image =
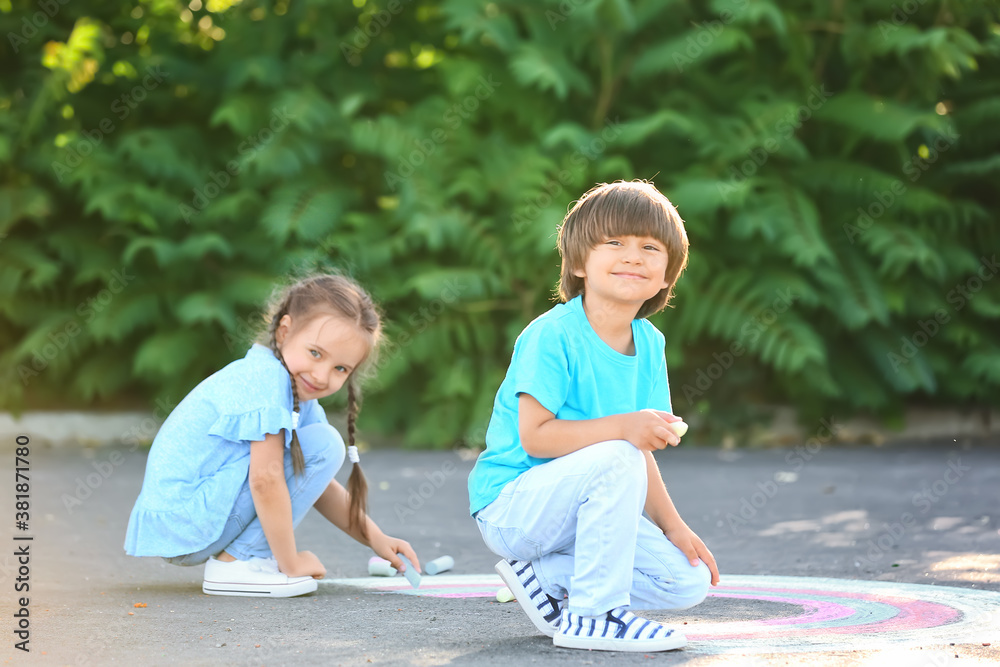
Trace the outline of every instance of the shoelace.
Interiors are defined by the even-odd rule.
[[[251,570],[260,572],[271,573],[278,573],[278,567],[275,559],[258,558],[254,557],[249,561],[248,566]]]

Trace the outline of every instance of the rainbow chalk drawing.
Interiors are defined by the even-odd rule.
[[[650,616],[669,624],[674,619],[689,621],[683,630],[690,642],[684,652],[696,654],[745,653],[773,653],[868,650],[995,641],[1000,622],[1000,592],[942,586],[819,578],[742,575],[724,575],[723,584],[710,590],[709,597],[737,601],[741,610],[752,608],[741,603],[755,600],[788,605],[792,615],[750,620],[698,621],[698,607],[677,613],[651,612]],[[420,590],[411,589],[405,582],[376,577],[353,579],[326,579],[320,583],[367,589],[376,594],[402,594],[450,598],[496,598],[503,583],[497,575],[440,575],[427,580]]]

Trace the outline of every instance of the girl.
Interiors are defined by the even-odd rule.
[[[243,359],[231,363],[196,386],[171,413],[153,440],[142,489],[130,517],[124,550],[132,556],[160,556],[178,566],[206,563],[203,592],[214,595],[289,597],[315,591],[326,570],[314,553],[297,550],[293,531],[312,505],[327,519],[400,570],[406,570],[397,553],[407,556],[419,572],[419,562],[408,542],[385,535],[366,514],[367,485],[361,471],[354,439],[358,402],[356,379],[369,364],[381,335],[381,320],[369,295],[353,281],[338,275],[321,275],[295,283],[281,295],[270,317],[266,345],[255,344]],[[346,384],[348,395],[348,456],[353,464],[347,491],[333,478],[345,458],[344,440],[329,423],[317,399],[331,395]]]

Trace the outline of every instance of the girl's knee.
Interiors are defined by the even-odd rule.
[[[346,447],[343,439],[339,432],[329,424],[323,423],[315,423],[295,430],[307,466],[316,465],[329,465],[333,467],[334,472],[340,468],[346,455]]]

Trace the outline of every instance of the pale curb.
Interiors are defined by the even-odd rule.
[[[32,444],[48,444],[54,446],[101,446],[111,444],[134,444],[152,441],[162,422],[149,412],[126,412],[112,413],[40,411],[23,413],[16,420],[11,413],[0,413],[0,450],[13,448],[19,436],[27,435]]]

